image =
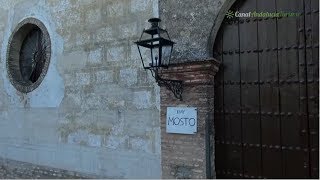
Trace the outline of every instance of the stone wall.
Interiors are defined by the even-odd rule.
[[[7,159],[76,172],[94,174],[100,177],[114,178],[161,178],[160,156],[159,89],[150,75],[142,69],[137,50],[133,42],[137,40],[143,28],[148,26],[147,19],[158,16],[158,0],[152,0],[58,0],[26,0],[0,1],[0,71],[0,157]],[[6,66],[6,54],[9,36],[17,24],[27,17],[33,17],[42,21],[48,30],[51,39],[52,47],[51,60],[47,74],[40,86],[30,93],[24,94],[16,91],[9,81]]]
[[[45,167],[63,172],[74,172],[108,178],[161,178],[161,168],[164,172],[163,177],[189,177],[184,173],[189,167],[193,168],[191,177],[214,177],[213,153],[213,127],[211,122],[211,129],[197,134],[195,138],[170,140],[171,136],[163,134],[163,143],[168,145],[161,154],[175,147],[184,148],[182,142],[195,143],[192,147],[207,151],[193,157],[203,160],[197,164],[190,160],[176,159],[175,168],[167,163],[170,156],[164,157],[161,165],[160,126],[160,90],[149,73],[142,69],[137,49],[133,42],[137,40],[143,29],[149,26],[147,19],[160,16],[162,20],[161,26],[167,28],[172,40],[176,42],[172,59],[173,63],[177,63],[210,59],[214,40],[225,13],[235,0],[89,0],[14,0],[10,1],[0,0],[0,144],[0,157],[7,160],[0,162],[3,168],[12,168],[7,162],[29,166]],[[16,91],[9,81],[6,67],[8,39],[16,25],[28,16],[38,19],[47,27],[51,40],[52,52],[48,72],[40,86],[30,93],[24,94]],[[213,90],[208,100],[200,96],[201,102],[194,101],[202,93],[194,93],[203,90],[202,85],[197,86],[188,86],[186,94],[196,105],[213,100]],[[166,93],[161,95],[168,98],[162,108],[182,104]],[[212,164],[204,163],[210,155]],[[210,165],[213,175],[207,172]],[[212,138],[208,142],[204,138]],[[4,177],[20,177],[12,175]]]
[[[174,49],[172,61],[177,63],[189,61],[201,61],[205,59],[213,57],[213,46],[215,38],[226,12],[236,0],[164,0],[159,0],[159,13],[165,27],[167,28],[172,40],[177,43]]]

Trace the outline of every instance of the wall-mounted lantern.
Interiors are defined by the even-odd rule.
[[[150,70],[152,75],[155,79],[159,86],[164,85],[168,90],[172,91],[175,97],[182,100],[182,93],[183,89],[182,85],[182,81],[178,80],[173,80],[160,78],[159,71],[162,68],[168,68],[170,64],[170,61],[174,43],[170,38],[168,33],[166,30],[159,27],[159,22],[162,21],[158,18],[152,18],[147,21],[151,23],[151,27],[148,29],[144,29],[139,40],[140,41],[135,42],[137,45],[141,59],[142,64],[144,69]]]

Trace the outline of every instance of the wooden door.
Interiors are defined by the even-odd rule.
[[[234,12],[277,12],[281,13],[288,12],[300,14],[286,17],[272,18],[268,17],[258,18],[250,17],[246,18],[242,17],[225,18],[217,36],[214,48],[214,57],[221,62],[220,70],[215,78],[215,165],[217,178],[318,178],[319,164],[318,156],[319,152],[319,72],[319,0],[247,0],[236,2],[230,10]]]

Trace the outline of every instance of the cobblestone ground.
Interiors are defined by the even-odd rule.
[[[40,166],[29,163],[21,162],[12,160],[2,159],[0,157],[0,179],[17,179],[15,178],[23,179],[82,179],[97,178],[101,178],[94,175],[84,174],[76,172],[65,170],[47,167],[48,166]]]

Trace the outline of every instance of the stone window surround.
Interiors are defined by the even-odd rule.
[[[9,39],[9,43],[8,44],[6,65],[9,79],[12,85],[19,91],[23,93],[27,93],[32,91],[38,87],[40,85],[44,78],[47,73],[49,67],[51,54],[51,42],[49,34],[44,24],[39,20],[35,18],[30,17],[23,20],[19,23],[18,24],[13,31]],[[10,58],[12,52],[13,53],[17,53],[13,51],[15,50],[13,49],[19,49],[22,44],[25,37],[30,31],[34,26],[37,26],[42,32],[46,42],[47,42],[47,58],[44,65],[42,72],[36,82],[31,84],[32,85],[25,85],[18,81],[22,78],[17,79],[17,77],[13,77],[14,72],[12,72],[12,68],[10,68],[10,64],[9,61],[19,61],[19,55],[16,55],[15,59]]]

